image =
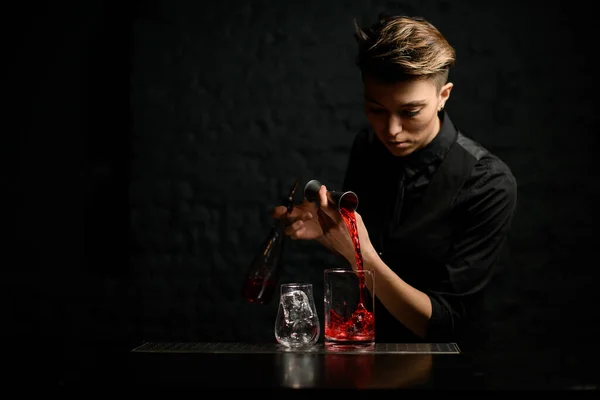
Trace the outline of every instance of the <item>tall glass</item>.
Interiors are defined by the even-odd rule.
[[[314,302],[313,289],[312,284],[306,283],[286,283],[280,285],[280,298],[274,331],[277,342],[287,347],[294,347],[292,348],[311,346],[315,344],[319,338],[320,334],[320,323]]]
[[[350,348],[369,348],[374,346],[375,340],[375,316],[374,309],[375,289],[374,274],[372,270],[357,270],[335,268],[324,270],[324,316],[325,320],[324,329],[325,346],[332,350]]]

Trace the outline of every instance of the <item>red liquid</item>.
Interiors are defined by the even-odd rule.
[[[325,328],[325,335],[335,340],[346,341],[365,341],[370,340],[373,338],[375,330],[373,314],[366,309],[362,303],[360,303],[352,315],[346,320],[341,317],[332,309],[330,312],[329,324]]]
[[[347,319],[342,318],[332,308],[330,312],[329,324],[325,326],[325,335],[336,340],[347,341],[363,341],[370,340],[374,337],[375,331],[374,317],[372,313],[365,308],[364,303],[363,293],[366,289],[363,274],[359,274],[359,304],[353,314]],[[348,228],[350,236],[354,244],[355,252],[355,257],[358,271],[363,271],[363,261],[356,222],[356,217],[354,211],[341,208],[340,212]]]
[[[355,257],[358,271],[363,271],[363,260],[361,251],[357,225],[356,224],[356,216],[354,212],[350,210],[344,209],[340,209],[340,212],[345,222],[354,245],[355,251]]]
[[[265,280],[259,277],[255,277],[251,278],[246,279],[242,288],[242,296],[248,301],[252,303],[263,304],[268,303],[271,299],[273,295],[276,288],[276,282],[273,280]]]

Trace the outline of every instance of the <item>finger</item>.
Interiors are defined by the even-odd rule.
[[[299,206],[295,206],[288,212],[287,216],[289,220],[293,220],[294,221],[300,219],[302,219],[304,214],[305,214],[305,210]]]
[[[284,216],[286,226],[291,227],[295,222],[300,221],[307,221],[313,218],[312,214],[309,212],[294,212],[296,213],[291,213]]]
[[[275,207],[274,207],[271,214],[273,218],[279,218],[283,216],[287,211],[287,208],[284,206],[277,206]]]
[[[292,222],[299,221],[305,221],[309,220],[313,218],[313,214],[310,212],[296,212],[294,213],[290,213],[287,217],[288,222],[291,224]]]
[[[302,226],[301,228],[293,232],[290,236],[291,239],[294,240],[301,240],[304,236],[305,232],[307,231],[306,227]]]
[[[299,219],[308,219],[305,215],[305,211],[297,207],[295,205],[289,213],[287,207],[281,205],[273,208],[271,215],[275,219],[280,219],[284,220],[287,225]]]
[[[319,211],[330,219],[335,221],[337,212],[337,208],[331,206],[329,202],[329,195],[326,186],[322,185],[318,193],[319,198],[320,210]]]
[[[297,220],[289,225],[284,229],[284,233],[290,237],[294,237],[299,229],[302,229],[305,223],[301,220]]]
[[[328,206],[327,189],[325,185],[323,184],[320,188],[318,192],[320,207],[323,208],[327,207]]]

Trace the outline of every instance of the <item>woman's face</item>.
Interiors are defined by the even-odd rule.
[[[434,82],[429,80],[422,80],[394,83],[384,83],[367,76],[363,80],[365,100],[365,114],[378,138],[394,156],[405,156],[427,145],[436,136],[440,129],[440,121],[438,117],[438,111],[442,108],[449,97],[453,84],[448,82],[439,92]]]

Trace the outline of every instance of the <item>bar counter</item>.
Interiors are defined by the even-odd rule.
[[[240,393],[240,389],[254,392],[257,388],[273,393],[285,392],[290,395],[335,390],[356,393],[368,390],[373,392],[370,396],[391,391],[414,390],[492,391],[517,389],[540,390],[598,390],[599,378],[594,362],[596,353],[583,346],[572,346],[570,351],[551,349],[540,351],[504,348],[492,351],[476,352],[461,348],[453,343],[376,343],[372,349],[357,351],[331,351],[321,343],[308,350],[291,350],[274,343],[144,342],[125,347],[91,346],[86,350],[84,342],[72,347],[72,351],[60,351],[57,356],[69,354],[62,366],[55,364],[56,357],[45,357],[46,366],[36,364],[44,373],[36,375],[62,387],[112,389],[133,393],[166,387],[172,390],[195,388],[200,395],[204,389],[218,389],[210,393]],[[27,363],[21,376],[25,382],[32,382],[31,364]]]
[[[459,365],[461,351],[455,343],[405,344],[376,344],[370,349],[363,349],[336,351],[326,349],[322,343],[307,349],[288,349],[276,344],[208,343],[146,343],[132,350],[131,360],[135,365],[136,383],[146,385],[197,385],[202,387],[251,388],[309,389],[352,388],[362,389],[379,388],[423,388],[440,386],[452,387],[452,375],[435,376],[434,366],[441,367],[449,362],[455,367]],[[449,382],[443,383],[439,378],[445,378]],[[451,368],[454,372],[461,373],[455,368]]]

